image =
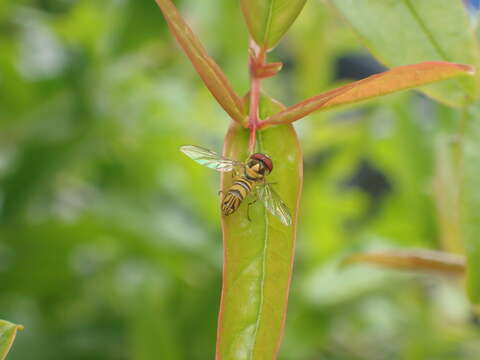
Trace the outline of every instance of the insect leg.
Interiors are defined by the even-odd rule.
[[[247,206],[248,204],[247,211],[247,218],[250,222],[251,220],[251,219],[249,215],[249,212],[250,206],[254,204],[258,200],[258,196],[257,196],[256,192],[252,192],[252,193],[254,196],[254,200],[248,203]]]

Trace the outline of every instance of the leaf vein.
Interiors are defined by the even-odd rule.
[[[262,273],[260,281],[260,299],[258,309],[257,318],[253,335],[254,343],[250,355],[250,360],[254,359],[254,354],[256,346],[257,340],[257,336],[260,325],[262,318],[262,310],[264,303],[264,291],[266,275],[266,264],[268,248],[269,234],[269,222],[267,210],[264,207],[264,221],[265,225],[264,242],[263,254],[262,265]],[[261,136],[259,133],[257,136],[257,140],[259,147],[260,152],[262,148],[261,140]]]
[[[429,39],[431,43],[442,59],[446,61],[450,61],[449,58],[443,50],[439,43],[435,38],[433,34],[419,15],[412,4],[411,5],[411,0],[404,0],[404,2],[407,8],[408,8],[412,15],[415,20],[419,25]]]
[[[265,27],[264,41],[263,41],[266,47],[268,48],[269,44],[268,45],[268,41],[270,34],[271,29],[273,14],[273,10],[275,2],[275,0],[271,0],[270,3],[267,17]]]

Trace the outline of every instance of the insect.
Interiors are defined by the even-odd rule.
[[[213,151],[198,146],[190,145],[186,145],[179,148],[182,152],[195,161],[204,166],[222,172],[233,172],[233,178],[231,187],[223,193],[221,204],[222,213],[227,216],[235,212],[248,195],[252,193],[255,197],[254,201],[248,204],[249,206],[255,202],[257,197],[262,201],[266,209],[279,218],[282,223],[287,226],[291,225],[291,216],[288,208],[270,184],[266,182],[266,177],[273,169],[273,164],[271,160],[267,155],[260,153],[251,154],[246,162],[242,162],[226,158]]]

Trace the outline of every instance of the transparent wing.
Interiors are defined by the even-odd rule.
[[[258,187],[258,194],[264,205],[271,213],[279,218],[283,224],[287,226],[291,225],[292,221],[291,217],[290,212],[287,206],[269,183]]]
[[[215,152],[198,146],[190,145],[180,146],[180,150],[189,157],[198,163],[209,168],[222,172],[228,172],[233,170],[238,167],[243,166],[243,163],[233,160],[225,158],[221,156]]]

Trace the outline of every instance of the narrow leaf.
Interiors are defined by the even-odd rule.
[[[21,325],[17,325],[0,319],[0,360],[5,359],[12,345],[16,335],[18,329],[22,330],[23,328]]]
[[[246,122],[246,113],[241,99],[235,92],[231,86],[227,78],[218,65],[207,53],[205,49],[184,20],[180,15],[178,11],[170,0],[155,0],[162,11],[169,27],[171,31],[186,54],[189,58],[196,70],[210,91],[217,101],[230,116],[231,118],[240,123]]]
[[[252,37],[258,45],[267,49],[273,48],[279,41],[295,20],[305,4],[306,0],[241,0],[241,6],[247,26]]]
[[[458,253],[464,253],[464,246],[462,238],[460,220],[460,176],[458,155],[460,154],[459,148],[460,144],[459,141],[452,141],[452,135],[449,136],[442,134],[437,136],[435,143],[435,172],[433,182],[434,197],[437,213],[439,232],[442,248],[449,252]]]
[[[301,151],[295,131],[291,125],[283,125],[259,131],[257,135],[257,151],[268,154],[273,162],[273,170],[268,179],[289,208],[292,215],[293,225],[285,226],[275,217],[266,211],[260,200],[250,206],[250,222],[247,217],[248,202],[253,200],[247,198],[235,213],[222,219],[224,251],[223,285],[217,337],[217,360],[266,359],[275,359],[281,342],[287,307],[287,303],[293,263],[297,216],[302,183],[302,158]],[[247,151],[249,134],[247,129],[233,123],[226,136],[224,147],[224,156],[243,161],[248,157]],[[261,103],[261,113],[280,110],[275,102]],[[222,188],[225,192],[232,183],[231,174],[223,174],[222,179]]]
[[[475,71],[471,66],[444,62],[426,62],[418,64],[397,67],[392,69],[343,86],[318,95],[303,101],[280,112],[266,119],[262,126],[283,123],[289,123],[300,119],[317,110],[324,110],[332,108],[336,106],[349,104],[399,91],[464,74],[471,74]]]
[[[398,66],[426,61],[445,61],[469,64],[478,66],[479,62],[477,41],[471,28],[468,14],[460,0],[398,0],[394,1],[378,0],[329,0],[341,15],[352,27],[363,43],[379,61],[389,67]],[[474,78],[455,79],[426,87],[422,90],[428,95],[447,104],[458,106],[472,101],[476,98],[478,89]]]
[[[467,266],[466,281],[467,293],[471,302],[477,305],[480,304],[480,194],[479,190],[480,178],[480,172],[478,164],[480,163],[480,126],[479,122],[480,110],[478,107],[472,108],[465,112],[463,120],[466,126],[462,140],[462,148],[461,199],[461,218],[462,232],[466,250],[467,260]]]
[[[348,264],[363,263],[385,267],[395,269],[422,271],[429,271],[438,272],[450,275],[463,275],[465,270],[465,262],[464,257],[443,252],[436,251],[418,250],[401,250],[377,252],[355,254],[347,258],[343,264]]]

